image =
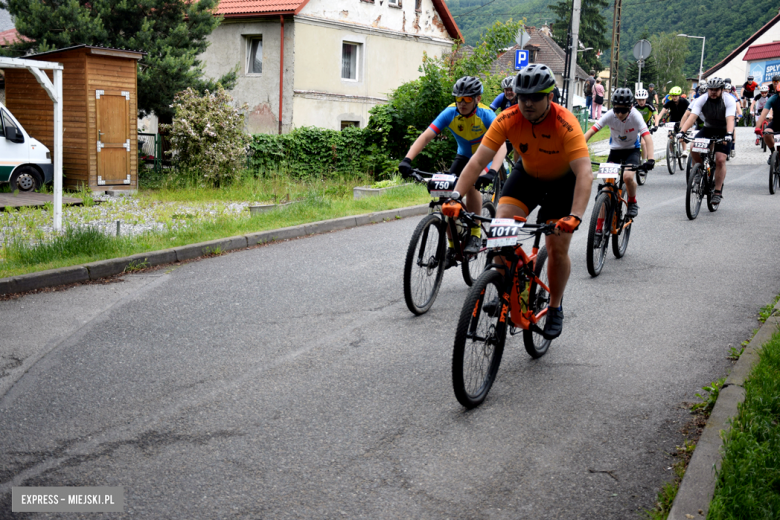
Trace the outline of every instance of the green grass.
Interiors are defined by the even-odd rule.
[[[591,143],[602,141],[610,137],[610,129],[608,126],[603,128],[598,131],[592,136],[588,142]]]
[[[723,459],[717,479],[715,494],[710,506],[708,518],[720,520],[731,519],[746,519],[755,520],[780,518],[780,333],[776,333],[760,352],[760,360],[745,383],[746,399],[739,407],[737,416],[732,423],[732,429],[724,436]]]
[[[305,189],[306,198],[300,202],[255,216],[247,214],[237,217],[219,216],[210,220],[187,220],[185,225],[174,226],[169,224],[164,232],[151,232],[132,237],[104,235],[87,227],[66,230],[64,234],[36,245],[30,245],[17,239],[11,240],[0,252],[0,278],[55,268],[76,265],[99,260],[120,257],[254,232],[264,231],[346,216],[368,213],[426,203],[431,199],[423,185],[411,185],[397,188],[379,196],[353,200],[349,188],[349,196],[327,195],[328,187],[317,193],[310,186]],[[188,193],[195,190],[170,190],[163,194],[156,193],[152,195],[168,200],[197,198],[203,195]],[[343,191],[331,186],[332,191]],[[294,193],[305,194],[303,190]]]

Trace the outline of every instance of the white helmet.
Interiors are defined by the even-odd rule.
[[[725,84],[724,88],[726,92],[731,92],[732,90],[732,85],[729,83],[725,83]]]
[[[769,90],[769,89],[768,85],[764,85],[760,87],[760,92],[768,92]]]
[[[639,100],[640,99],[647,99],[649,96],[648,91],[644,89],[637,89],[636,93],[635,94],[635,99]]]

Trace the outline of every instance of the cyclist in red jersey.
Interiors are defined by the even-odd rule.
[[[750,102],[754,99],[756,89],[760,86],[754,81],[754,76],[751,75],[747,77],[747,81],[743,85],[743,89],[741,94],[742,104],[743,109],[748,107]]]

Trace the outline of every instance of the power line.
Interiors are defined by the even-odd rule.
[[[460,16],[464,16],[468,15],[489,5],[495,2],[497,0],[489,0],[487,4],[484,4],[472,10],[462,14],[461,15],[453,16],[453,18],[457,18]]]

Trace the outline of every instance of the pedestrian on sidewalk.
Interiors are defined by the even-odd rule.
[[[602,84],[602,78],[598,77],[595,81],[595,85],[593,87],[593,118],[597,120],[601,118],[602,109],[604,101],[605,90]]]
[[[593,102],[592,104],[593,96],[593,87],[596,81],[594,77],[595,75],[595,70],[591,70],[589,76],[586,80],[584,87],[584,93],[586,102],[586,106],[588,113],[588,117],[593,120]]]

